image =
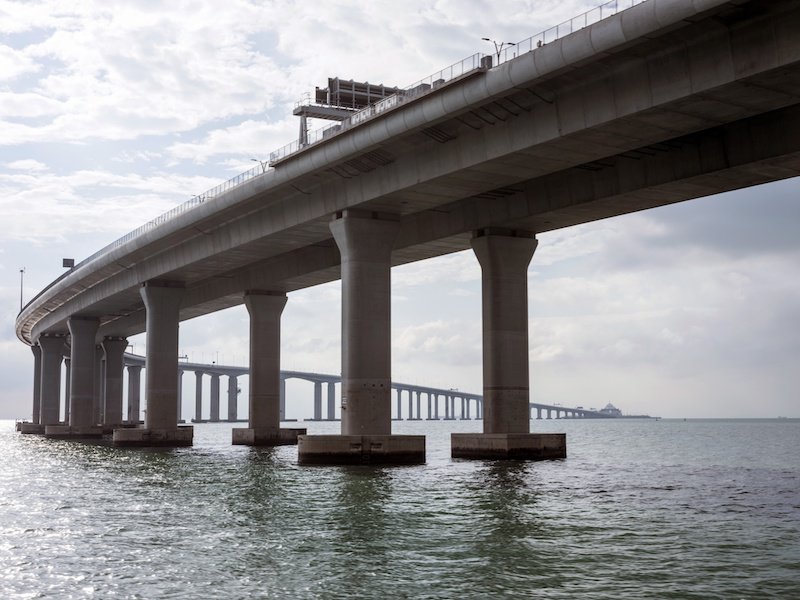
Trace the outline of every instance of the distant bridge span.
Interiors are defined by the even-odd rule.
[[[396,382],[391,383],[396,395],[394,420],[465,420],[482,418],[483,395],[471,393],[452,388],[447,389]],[[186,372],[193,372],[200,381],[205,375],[212,378],[209,419],[202,418],[204,403],[202,384],[195,386],[195,411],[192,422],[215,421],[241,421],[237,408],[238,377],[249,375],[249,367],[187,362],[180,362],[180,378]],[[286,399],[285,380],[298,379],[314,383],[314,399],[313,418],[304,420],[336,420],[336,384],[341,384],[341,375],[289,370],[280,370],[281,394],[280,412],[282,421],[286,419]],[[614,418],[614,416],[603,412],[559,405],[530,402],[531,416],[538,419],[565,418]],[[140,376],[138,370],[145,366],[145,356],[125,354],[124,362],[129,371],[128,421],[138,421],[140,401],[131,390],[130,381]],[[220,390],[219,379],[222,375],[228,378],[227,418],[220,418]],[[326,396],[327,402],[323,403],[323,385],[327,385]],[[178,399],[180,412],[183,396],[180,392]],[[140,385],[134,384],[133,389],[138,389]]]

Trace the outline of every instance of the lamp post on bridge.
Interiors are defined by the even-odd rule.
[[[262,173],[265,173],[269,164],[268,160],[263,161],[259,159],[253,158],[251,158],[251,161],[257,162],[261,165],[262,169]]]
[[[20,312],[22,312],[23,306],[23,284],[25,269],[24,267],[20,269]]]
[[[510,42],[500,42],[484,36],[481,40],[493,43],[495,48],[495,52],[497,57],[497,65],[500,61],[500,56],[503,49],[507,46],[511,47],[517,44]]]

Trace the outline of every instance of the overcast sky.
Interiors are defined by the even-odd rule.
[[[83,258],[155,216],[249,167],[297,136],[298,122],[290,113],[296,101],[332,76],[405,86],[473,53],[492,51],[482,37],[516,42],[595,6],[596,2],[569,0],[445,0],[292,2],[75,1],[0,2],[0,413],[0,418],[31,417],[32,352],[15,338],[14,325],[20,298],[20,268],[25,267],[25,302],[60,274],[62,257]],[[790,180],[542,235],[529,272],[532,401],[600,408],[610,401],[625,412],[677,417],[800,416],[800,222],[799,181]],[[479,392],[481,388],[480,271],[472,253],[465,252],[393,270],[393,379],[399,381]],[[333,373],[340,371],[340,284],[334,283],[291,294],[284,314],[282,367]],[[247,363],[247,313],[241,307],[181,324],[180,347],[193,360]],[[144,350],[143,335],[132,339],[136,351]],[[294,387],[292,394],[311,394],[311,387]]]

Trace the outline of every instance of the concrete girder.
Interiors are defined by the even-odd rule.
[[[25,341],[42,332],[63,329],[66,316],[95,308],[105,320],[114,313],[140,310],[138,304],[119,304],[106,298],[135,301],[129,292],[143,279],[166,276],[192,284],[214,275],[206,270],[208,252],[232,250],[226,270],[241,268],[249,259],[243,247],[263,248],[259,241],[268,238],[274,255],[297,245],[297,233],[305,244],[325,242],[324,221],[328,214],[355,206],[411,212],[455,199],[428,194],[426,188],[458,189],[461,196],[473,195],[707,127],[725,119],[737,119],[796,102],[797,79],[783,73],[784,88],[774,73],[800,60],[800,45],[790,25],[798,21],[798,9],[789,2],[770,2],[773,14],[734,26],[710,26],[702,11],[735,9],[737,2],[705,2],[694,4],[672,0],[652,0],[588,28],[595,56],[586,58],[586,35],[571,36],[476,77],[469,78],[309,149],[271,171],[111,251],[63,278],[21,314],[18,335]],[[483,127],[474,132],[456,119],[498,99],[527,94],[536,98],[505,126]],[[397,150],[388,164],[352,179],[331,183],[328,168],[388,143],[390,136]],[[445,146],[432,140],[420,145],[417,131],[446,123],[458,132]],[[669,93],[690,74],[689,98],[670,98]],[[759,89],[763,104],[726,100]],[[412,194],[433,199],[403,208],[399,200]],[[755,26],[770,32],[765,41],[751,34]],[[656,21],[647,15],[657,6]],[[714,72],[702,75],[703,64]],[[71,298],[62,303],[57,294]]]

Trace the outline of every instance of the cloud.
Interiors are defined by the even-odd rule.
[[[14,170],[33,172],[47,171],[47,165],[35,159],[22,159],[20,160],[16,160],[5,164],[6,168]]]

